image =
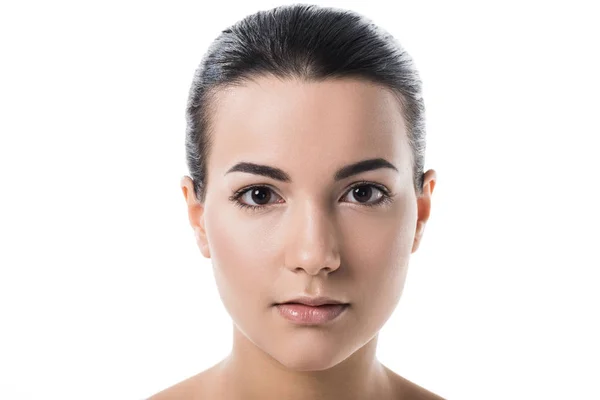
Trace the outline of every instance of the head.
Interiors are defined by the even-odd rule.
[[[190,176],[184,177],[181,184],[198,245],[203,255],[211,260],[220,296],[236,327],[249,340],[287,368],[298,370],[323,370],[339,364],[374,338],[388,319],[401,298],[410,256],[419,246],[430,211],[430,198],[435,182],[435,171],[424,172],[425,130],[421,81],[410,57],[395,39],[365,18],[350,11],[297,4],[255,13],[223,31],[210,47],[195,74],[188,102],[186,148]],[[330,297],[349,304],[342,314],[327,324],[301,327],[282,318],[273,304],[286,302],[300,295]]]

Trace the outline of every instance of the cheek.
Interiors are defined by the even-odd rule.
[[[227,206],[213,211],[205,216],[206,228],[215,278],[220,294],[227,308],[234,307],[248,301],[256,301],[258,297],[263,296],[265,283],[269,281],[274,261],[272,256],[271,247],[265,246],[268,241],[266,230],[257,218],[253,220],[242,215],[238,209],[229,210]]]
[[[355,224],[347,230],[349,238],[346,254],[354,274],[353,281],[357,286],[357,292],[361,292],[361,301],[366,305],[390,312],[389,307],[393,308],[400,298],[403,289],[416,228],[416,208],[410,203],[400,204],[382,218],[373,218],[366,216],[362,224]],[[362,226],[360,230],[356,228]]]

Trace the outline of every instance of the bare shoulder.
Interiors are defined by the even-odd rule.
[[[215,373],[220,364],[218,364],[202,372],[182,381],[155,394],[148,398],[147,400],[191,400],[211,398],[218,398],[215,385]]]
[[[386,368],[391,379],[394,390],[396,400],[445,400],[444,398],[416,384]]]

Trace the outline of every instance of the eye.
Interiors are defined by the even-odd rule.
[[[238,207],[252,211],[257,211],[268,208],[268,204],[273,204],[284,203],[283,199],[273,191],[270,187],[258,185],[241,189],[228,198]],[[392,201],[392,197],[387,189],[380,185],[364,181],[356,183],[342,198],[352,197],[358,201],[348,201],[367,207],[381,206]]]
[[[230,197],[231,202],[232,201],[241,208],[249,208],[255,210],[265,207],[272,199],[280,198],[274,203],[281,203],[282,201],[281,197],[275,194],[273,190],[266,186],[252,186],[252,187],[240,190]]]
[[[343,198],[353,198],[358,201],[350,201],[348,202],[360,204],[366,206],[375,206],[390,200],[390,196],[387,189],[371,183],[361,182],[352,187]]]

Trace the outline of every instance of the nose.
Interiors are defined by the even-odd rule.
[[[285,258],[285,264],[287,268],[295,272],[303,270],[310,275],[319,275],[322,271],[328,274],[339,268],[341,261],[335,225],[330,213],[315,206],[306,206],[303,211],[295,212],[287,225],[289,230]]]

